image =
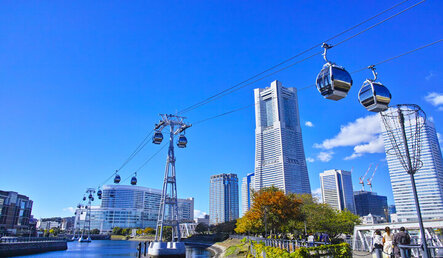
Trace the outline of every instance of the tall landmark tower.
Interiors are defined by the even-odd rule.
[[[273,185],[281,189],[286,193],[311,193],[310,185],[306,163],[301,131],[297,97],[297,92],[295,88],[288,88],[282,87],[282,83],[276,80],[271,83],[271,86],[264,89],[254,89],[256,122],[256,141],[255,164],[255,190],[259,190],[264,187],[269,187]]]

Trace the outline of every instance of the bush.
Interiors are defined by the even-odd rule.
[[[298,248],[295,252],[290,253],[285,250],[275,247],[266,246],[262,243],[255,243],[255,241],[252,241],[258,257],[260,257],[264,250],[266,257],[274,258],[281,257],[285,258],[286,257],[302,258],[315,257],[320,257],[326,255],[339,258],[347,258],[352,257],[352,251],[350,245],[346,243],[343,243],[335,245],[323,245],[316,247],[308,247],[310,248],[302,247]]]

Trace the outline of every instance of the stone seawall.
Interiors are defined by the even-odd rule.
[[[0,243],[0,257],[6,257],[22,255],[26,255],[40,253],[44,252],[53,251],[67,250],[67,241],[46,241],[44,242],[28,242],[6,243]]]

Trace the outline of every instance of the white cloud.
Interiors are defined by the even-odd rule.
[[[353,154],[349,156],[344,158],[346,160],[350,160],[359,157],[363,156],[364,153],[383,153],[384,151],[384,144],[383,139],[381,135],[377,135],[379,136],[375,139],[365,144],[356,145],[354,148],[354,152]]]
[[[430,73],[424,78],[428,81],[433,77],[436,75],[433,71],[428,72]]]
[[[442,143],[443,140],[440,133],[437,132],[437,137],[440,144],[441,146],[443,142]]]
[[[207,215],[207,213],[200,210],[194,209],[194,218],[204,218],[205,215]]]
[[[65,207],[67,208],[63,208],[63,211],[73,213],[75,212],[75,208],[73,207]]]
[[[340,132],[333,138],[324,140],[321,144],[314,144],[314,148],[332,149],[336,147],[353,146],[364,143],[367,143],[376,139],[381,131],[381,122],[378,114],[356,119],[354,122],[347,123],[347,125],[341,126]]]
[[[306,121],[305,124],[305,126],[310,127],[314,127],[314,124],[310,121]]]
[[[341,126],[339,133],[335,136],[333,138],[324,140],[321,144],[314,144],[314,148],[320,148],[328,150],[338,147],[342,147],[353,146],[354,152],[350,155],[344,158],[344,160],[351,160],[362,156],[366,153],[384,153],[384,144],[381,135],[381,129],[382,131],[380,116],[376,114],[360,118],[343,126]],[[325,162],[329,161],[328,156],[323,153],[322,157]]]
[[[439,108],[437,109],[441,111],[443,110],[443,107],[439,107],[441,105],[443,105],[443,94],[435,92],[432,92],[425,96],[425,100],[434,106]]]
[[[314,158],[308,157],[306,159],[307,162],[313,163],[315,160]]]
[[[315,189],[312,193],[312,196],[316,198],[318,198],[319,202],[322,202],[322,195],[321,188],[319,188]]]
[[[326,152],[322,152],[318,153],[317,158],[319,161],[324,162],[328,162],[332,159],[332,155],[335,153],[331,151],[324,151]]]

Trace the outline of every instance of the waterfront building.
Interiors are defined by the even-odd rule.
[[[200,224],[200,223],[204,224],[209,225],[210,216],[206,214],[203,218],[196,218],[195,220],[196,224]]]
[[[75,216],[71,216],[73,217],[68,217],[62,218],[62,223],[61,221],[60,229],[64,231],[72,231],[74,227],[75,220]]]
[[[91,229],[99,229],[101,233],[110,233],[114,227],[129,228],[145,228],[147,227],[156,228],[161,196],[161,190],[131,185],[106,185],[102,187],[102,201],[100,206],[92,206],[89,211],[91,215]],[[193,211],[191,217],[190,212],[194,205],[194,198],[178,199],[182,204],[182,215],[187,216],[182,218],[179,211],[179,221],[187,220],[193,217]],[[84,208],[80,208],[76,210],[75,225],[77,231],[83,228],[87,210]]]
[[[353,190],[351,172],[342,170],[332,169],[334,170],[327,170],[320,174],[321,187],[322,195],[322,202],[328,204],[338,210],[343,210],[347,209],[355,214],[355,206]]]
[[[17,193],[12,191],[0,191],[0,236],[13,235],[29,235],[33,229],[30,225],[31,212],[32,212],[33,201],[29,199],[29,197]]]
[[[60,228],[61,224],[59,221],[50,220],[46,220],[40,219],[37,222],[37,229],[42,230],[47,230],[55,228]]]
[[[194,222],[194,198],[188,198],[186,199],[179,199],[177,200],[178,204],[178,215],[180,219],[179,222]]]
[[[259,190],[265,187],[275,186],[287,193],[311,193],[310,185],[306,163],[301,130],[297,96],[297,92],[295,88],[284,88],[280,82],[276,80],[271,83],[270,87],[254,89],[256,126],[255,135],[256,146],[255,153],[255,190]]]
[[[241,201],[242,209],[241,216],[242,216],[251,208],[252,202],[252,190],[254,189],[255,179],[254,173],[248,173],[247,176],[242,179],[241,192]]]
[[[356,214],[360,216],[365,216],[369,214],[385,217],[385,219],[389,219],[385,216],[387,216],[388,212],[387,197],[385,196],[377,195],[377,193],[369,191],[354,191],[354,195]]]
[[[424,124],[422,117],[419,122],[424,126],[420,129],[421,143],[420,162],[422,162],[422,166],[414,175],[423,220],[428,220],[443,219],[443,164],[442,155],[435,128],[433,123],[428,119]],[[402,166],[396,155],[386,155],[388,165],[397,216],[399,222],[404,222],[417,221],[417,214],[409,175]],[[393,150],[391,142],[384,126],[382,125],[385,150]],[[415,126],[405,128],[407,138],[409,139],[411,135],[416,133]],[[393,132],[400,136],[399,129],[398,132]]]
[[[238,183],[238,179],[236,174],[224,174],[214,175],[210,177],[210,197],[209,204],[210,224],[217,224],[230,221],[239,218],[239,206]]]

